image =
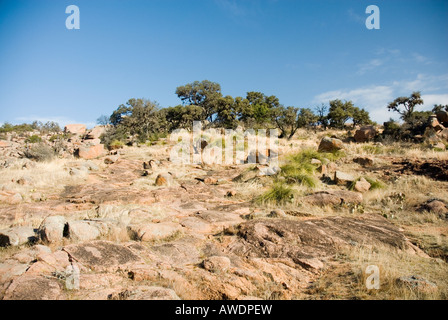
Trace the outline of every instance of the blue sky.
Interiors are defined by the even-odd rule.
[[[356,105],[367,109],[375,121],[382,122],[397,115],[386,110],[387,103],[399,96],[407,96],[416,90],[421,91],[425,102],[423,109],[430,109],[435,103],[448,104],[448,0],[438,0],[187,0],[0,0],[0,122],[16,123],[53,120],[63,125],[70,123],[84,123],[92,127],[100,115],[109,115],[121,104],[132,98],[145,98],[156,101],[163,107],[179,105],[181,101],[175,94],[176,87],[197,80],[209,80],[220,83],[224,95],[243,96],[249,91],[260,91],[268,95],[276,95],[284,106],[313,107],[333,99],[352,100]],[[74,4],[80,8],[80,30],[69,30],[65,28],[66,6]],[[371,4],[380,8],[380,30],[369,30],[365,27],[366,9]]]

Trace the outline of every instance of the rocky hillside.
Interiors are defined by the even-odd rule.
[[[279,168],[273,168],[269,163],[220,165],[180,165],[168,160],[173,144],[164,138],[152,144],[123,147],[117,150],[107,151],[98,139],[105,128],[99,126],[88,132],[84,126],[72,125],[65,128],[63,140],[41,137],[43,145],[62,144],[58,156],[45,162],[26,155],[27,139],[11,136],[0,142],[0,298],[6,299],[332,299],[447,298],[448,215],[448,152],[430,145],[395,143],[389,145],[371,142],[369,130],[356,135],[358,142],[344,138],[340,132],[333,132],[332,139],[325,133],[299,132],[294,140],[279,142]],[[379,266],[381,286],[377,291],[366,288],[368,265]],[[262,175],[270,168],[274,174]]]

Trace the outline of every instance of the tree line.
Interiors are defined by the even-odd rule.
[[[136,136],[140,142],[144,142],[179,129],[191,130],[193,121],[202,121],[205,128],[214,128],[235,129],[239,126],[244,128],[261,129],[279,129],[281,138],[291,139],[299,128],[315,128],[320,127],[324,129],[331,128],[343,129],[350,119],[353,126],[373,124],[367,111],[356,106],[350,101],[342,101],[338,99],[330,101],[328,106],[324,105],[318,106],[313,109],[282,105],[276,96],[253,91],[247,93],[245,97],[233,97],[229,95],[224,96],[218,83],[205,80],[200,82],[196,81],[176,88],[176,94],[182,103],[173,107],[161,108],[156,102],[145,99],[131,99],[117,108],[109,117],[105,116],[98,117],[98,123],[103,125],[111,124],[108,134],[108,140],[122,140],[128,135]]]

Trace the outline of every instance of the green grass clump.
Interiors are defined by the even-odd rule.
[[[294,190],[289,186],[284,183],[278,182],[276,182],[270,190],[257,198],[257,202],[262,204],[269,203],[280,204],[284,204],[292,201],[292,200],[294,196]]]
[[[385,188],[385,184],[378,180],[373,179],[368,177],[364,177],[365,180],[370,183],[371,186],[369,190],[371,191],[372,190],[381,189]],[[362,178],[357,178],[357,179],[350,183],[348,187],[349,190],[353,191],[355,187],[356,182],[357,182]]]
[[[319,165],[313,164],[311,163],[312,159],[317,159],[323,164],[339,159],[343,154],[342,152],[328,153],[320,153],[312,149],[306,149],[289,157],[287,164],[281,167],[281,175],[285,177],[288,183],[297,183],[308,187],[313,188],[317,186],[318,182],[315,176],[315,172]]]

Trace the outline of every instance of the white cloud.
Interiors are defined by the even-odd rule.
[[[372,86],[350,90],[330,91],[316,96],[314,102],[317,103],[324,103],[328,104],[329,101],[337,99],[346,100],[351,100],[356,106],[367,109],[371,115],[371,119],[380,123],[388,120],[391,116],[386,108],[387,104],[394,99],[394,91],[392,86]]]
[[[349,90],[339,90],[327,91],[314,97],[313,103],[323,103],[328,104],[329,101],[337,99],[352,101],[356,106],[367,109],[371,115],[371,119],[379,123],[382,123],[390,118],[398,119],[398,114],[387,111],[387,105],[399,96],[408,96],[414,91],[421,91],[424,104],[416,109],[419,110],[431,110],[435,104],[440,104],[444,105],[448,104],[448,78],[448,74],[438,76],[434,76],[419,74],[416,79],[399,81],[396,81],[389,85],[380,85],[357,88]],[[433,92],[435,91],[443,91],[441,92]]]
[[[432,94],[430,95],[422,95],[422,99],[424,100],[424,105],[421,107],[417,109],[421,110],[431,110],[436,104],[447,105],[448,105],[448,94]]]
[[[373,70],[383,65],[384,63],[384,61],[380,59],[373,59],[368,62],[363,64],[361,64],[359,65],[358,74],[361,75],[365,74],[365,73]]]

